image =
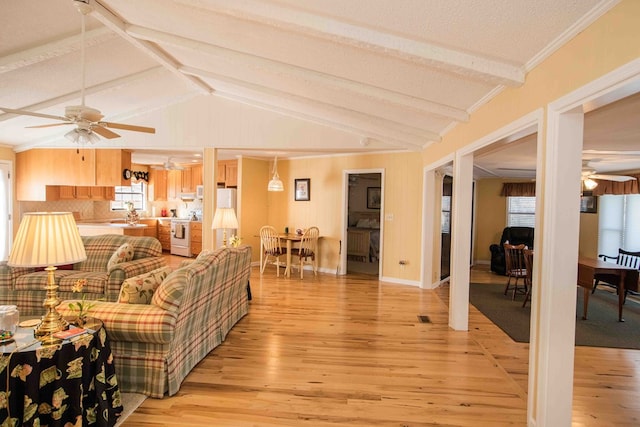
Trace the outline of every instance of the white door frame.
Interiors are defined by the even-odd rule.
[[[3,241],[3,246],[0,251],[0,261],[8,259],[13,239],[13,162],[8,160],[0,160],[0,173],[8,178],[6,188],[3,188],[0,194],[3,194],[4,200],[0,201],[0,203],[6,203],[7,214],[5,216],[4,213],[0,219],[0,226],[6,234],[6,238]]]
[[[381,195],[380,222],[379,262],[378,277],[382,277],[382,269],[384,257],[383,239],[384,233],[384,216],[385,194],[385,170],[380,168],[375,168],[371,169],[355,169],[343,170],[343,191],[341,233],[341,250],[338,274],[342,275],[346,274],[347,266],[347,239],[348,217],[349,174],[360,174],[379,173],[381,176]]]

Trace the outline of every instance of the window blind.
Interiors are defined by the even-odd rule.
[[[640,251],[640,195],[604,195],[599,197],[600,206],[598,232],[598,253],[615,256],[620,248],[630,251]]]
[[[536,199],[535,197],[515,196],[507,197],[507,226],[511,227],[514,226],[520,226],[535,227],[535,203]]]

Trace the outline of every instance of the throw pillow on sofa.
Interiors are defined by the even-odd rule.
[[[172,271],[170,267],[167,266],[154,270],[150,272],[126,279],[122,284],[118,300],[119,303],[139,304],[149,304],[155,291],[167,275]]]
[[[133,260],[134,253],[134,249],[132,245],[128,243],[125,243],[119,247],[114,253],[109,260],[107,264],[107,270],[109,270],[115,265]]]

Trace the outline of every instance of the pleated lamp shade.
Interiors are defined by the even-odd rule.
[[[45,267],[76,263],[86,260],[87,256],[72,212],[32,212],[25,214],[20,224],[8,261],[8,266],[31,267]]]
[[[212,224],[212,229],[234,229],[238,228],[238,221],[233,208],[218,208],[214,214],[214,218]]]

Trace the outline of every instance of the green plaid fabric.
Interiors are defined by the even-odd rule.
[[[78,294],[72,293],[71,288],[78,279],[87,279],[87,284],[83,290],[86,299],[102,299],[108,301],[116,301],[123,281],[131,277],[157,269],[166,265],[159,240],[152,237],[137,237],[111,234],[95,236],[82,236],[88,260],[73,265],[74,270],[55,270],[55,282],[59,286],[58,295],[61,299],[77,298]],[[0,265],[0,304],[17,304],[21,315],[39,315],[43,313],[42,303],[46,293],[44,289],[47,279],[47,271],[37,271],[33,268],[10,267],[4,261]],[[132,261],[120,263],[107,270],[108,261],[115,251],[125,242],[129,242],[134,248],[134,257]]]
[[[197,363],[223,341],[229,331],[249,311],[246,288],[251,269],[251,246],[244,246],[240,248],[223,248],[193,261],[169,274],[155,292],[151,304],[122,304],[110,302],[98,302],[90,314],[103,321],[110,340],[121,391],[142,393],[157,398],[177,393],[182,382]],[[60,311],[67,315],[68,310],[66,301]]]

